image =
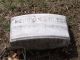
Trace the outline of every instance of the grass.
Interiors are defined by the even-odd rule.
[[[4,18],[7,17],[11,18],[13,16],[25,14],[36,13],[49,13],[60,14],[64,15],[68,17],[69,24],[71,25],[75,25],[77,21],[78,20],[74,20],[78,17],[76,17],[78,13],[79,14],[80,5],[80,1],[78,0],[35,0],[37,1],[33,0],[0,0],[0,20],[3,21],[3,20],[6,21],[6,22],[4,23],[8,24],[8,25],[7,25],[1,23],[1,25],[5,25],[4,26],[7,31],[9,31],[9,27],[8,29],[9,25],[9,22],[8,22],[10,19]],[[8,20],[7,22],[6,20]]]
[[[38,13],[48,13],[57,14],[61,14],[67,16],[68,26],[69,24],[70,28],[74,35],[77,47],[79,47],[76,49],[80,49],[79,45],[80,47],[80,40],[79,42],[80,37],[78,36],[80,36],[78,28],[78,25],[80,18],[79,19],[80,13],[80,0],[0,0],[0,25],[1,29],[5,32],[3,35],[7,35],[5,34],[9,33],[10,29],[10,18],[14,16],[25,14]],[[9,34],[5,37],[1,37],[2,41],[4,39],[7,39],[5,40],[9,39]],[[80,51],[78,53],[80,56]]]

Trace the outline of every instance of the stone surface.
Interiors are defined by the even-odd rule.
[[[17,48],[20,47],[24,47],[34,49],[41,49],[45,48],[43,49],[53,48],[65,46],[69,44],[70,39],[67,25],[66,18],[66,17],[62,15],[52,14],[27,14],[29,15],[24,15],[13,17],[11,20],[11,28],[10,37],[10,41],[12,45],[13,46]]]

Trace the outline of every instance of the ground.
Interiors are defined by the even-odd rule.
[[[8,42],[9,44],[9,39],[10,25],[10,21],[11,17],[24,14],[39,13],[45,13],[58,14],[65,15],[67,18],[67,20],[69,27],[70,34],[71,38],[71,42],[70,46],[69,46],[67,51],[65,52],[68,52],[69,55],[66,55],[69,57],[62,59],[65,60],[80,60],[80,40],[79,42],[80,38],[80,32],[79,34],[80,30],[80,23],[79,25],[80,21],[79,22],[80,18],[80,0],[0,0],[0,51],[1,53],[2,49],[4,49],[6,45],[8,47],[9,46]],[[60,53],[64,55],[61,56],[63,57],[66,53],[64,54],[65,53]],[[59,59],[61,58],[57,59],[55,60],[61,60]],[[65,50],[67,49],[62,49]]]

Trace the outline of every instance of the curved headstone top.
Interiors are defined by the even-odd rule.
[[[17,47],[24,47],[33,49],[36,48],[34,49],[41,48],[39,49],[46,48],[56,48],[56,47],[68,45],[70,40],[68,29],[67,23],[66,21],[66,17],[62,15],[52,14],[26,14],[28,15],[24,15],[13,17],[12,16],[11,21],[10,36],[10,41],[12,44],[12,45],[16,47],[17,44]]]

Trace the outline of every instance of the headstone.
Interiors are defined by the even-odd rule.
[[[68,28],[66,20],[66,17],[62,15],[52,14],[26,14],[28,15],[24,15],[13,17],[11,19],[11,26],[10,30],[11,28],[10,33],[10,40],[12,47],[17,48],[22,48],[37,49],[51,49],[60,47],[67,46],[69,44],[70,40],[69,31],[68,33]]]

